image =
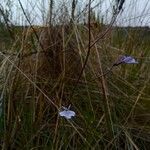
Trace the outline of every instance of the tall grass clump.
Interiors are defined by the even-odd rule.
[[[150,83],[149,50],[150,46],[149,41],[150,36],[149,31],[149,27],[124,27],[115,25],[126,7],[126,0],[118,0],[110,4],[108,8],[104,12],[103,1],[98,2],[93,0],[82,2],[77,0],[67,1],[49,1],[48,6],[44,2],[38,1],[34,6],[34,2],[28,1],[27,9],[21,0],[18,0],[18,7],[22,16],[25,21],[20,24],[20,20],[15,24],[11,16],[14,16],[13,11],[9,11],[12,6],[13,1],[7,0],[6,6],[0,5],[0,22],[0,93],[0,148],[4,150],[7,149],[22,149],[26,150],[31,149],[50,149],[54,150],[63,149],[91,149],[95,150],[106,149],[137,149],[148,150],[150,143],[150,122],[149,118],[150,114],[150,97],[149,93],[150,89]],[[132,56],[139,64],[129,64],[125,62],[119,63],[121,56],[128,57],[127,55]],[[41,23],[33,21],[37,19],[33,17],[31,13],[38,16]],[[63,114],[69,115],[73,114],[69,119]]]

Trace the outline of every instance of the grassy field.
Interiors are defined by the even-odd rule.
[[[89,24],[77,23],[70,22],[66,24],[46,26],[13,26],[9,27],[1,23],[0,32],[0,89],[1,93],[0,98],[0,148],[4,150],[6,149],[27,150],[31,149],[42,150],[63,150],[67,149],[80,150],[86,150],[90,149],[97,150],[109,150],[113,149],[124,150],[148,150],[150,145],[150,56],[150,29],[147,27],[119,27],[106,25],[96,19],[95,21]],[[134,57],[140,63],[136,64],[121,64],[110,69],[119,57],[126,54]],[[77,114],[71,119],[67,119],[58,115],[62,106],[67,107],[71,105],[70,109]]]

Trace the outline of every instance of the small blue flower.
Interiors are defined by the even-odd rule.
[[[70,119],[76,115],[74,111],[68,110],[70,109],[70,105],[68,108],[62,106],[63,110],[59,112],[59,115],[67,119]]]
[[[138,60],[137,62],[132,56],[122,56],[117,60],[116,64],[115,62],[113,66],[117,66],[121,64],[138,64]]]

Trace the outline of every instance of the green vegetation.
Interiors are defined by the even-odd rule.
[[[150,62],[150,42],[149,44],[150,35],[148,27],[110,27],[106,35],[101,38],[91,47],[89,47],[96,39],[106,32],[109,27],[100,21],[101,19],[90,24],[74,23],[75,16],[73,11],[73,19],[66,24],[52,25],[53,17],[50,17],[50,27],[38,26],[13,26],[8,28],[5,24],[1,24],[0,33],[0,89],[1,93],[0,98],[0,148],[4,150],[7,149],[27,150],[31,149],[44,150],[50,149],[55,150],[64,149],[69,149],[86,150],[91,149],[95,150],[108,149],[131,150],[135,149],[148,150],[150,143],[150,70],[149,64]],[[104,75],[120,55],[126,54],[133,56],[138,60],[139,64],[122,64],[115,67],[105,76]],[[59,109],[63,106],[67,107],[71,104],[71,110],[76,111],[76,116],[69,120],[59,116]],[[87,63],[79,80],[78,78],[84,65],[89,48],[90,52]],[[53,1],[51,1],[51,10],[54,6]],[[89,28],[91,34],[89,37]]]

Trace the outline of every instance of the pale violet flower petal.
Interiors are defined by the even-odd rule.
[[[67,118],[65,119],[70,119],[75,116],[75,112],[70,110],[62,110],[64,111],[60,111],[59,114],[61,116]]]
[[[133,57],[129,56],[125,56],[122,60],[123,63],[132,64],[137,64],[139,62],[135,61],[135,59]]]
[[[131,56],[122,56],[116,61],[118,62],[114,63],[114,66],[117,66],[124,63],[127,64],[137,64],[139,62],[137,61]]]

